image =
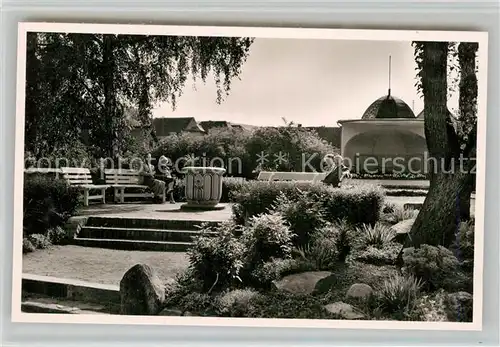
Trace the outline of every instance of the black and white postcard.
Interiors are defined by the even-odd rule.
[[[349,328],[373,329],[481,330],[482,310],[486,122],[487,32],[315,29],[43,23],[19,24],[15,183],[14,264],[12,319],[16,322]]]

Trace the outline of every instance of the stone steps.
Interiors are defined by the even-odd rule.
[[[115,216],[91,216],[85,219],[85,224],[79,228],[73,239],[73,244],[86,247],[92,247],[125,250],[154,251],[184,252],[192,246],[193,238],[202,234],[199,226],[204,225],[215,226],[221,223],[216,221],[210,221],[206,222],[201,220],[178,219],[135,218]]]
[[[143,228],[145,229],[114,227],[88,226],[83,226],[80,231],[77,237],[79,239],[83,238],[86,239],[110,239],[127,240],[147,241],[176,242],[191,242],[193,238],[202,234],[198,231],[186,230],[175,230],[155,229]],[[208,233],[212,235],[216,233]]]
[[[197,220],[188,219],[184,220],[176,220],[172,219],[166,220],[150,218],[129,218],[92,216],[87,218],[85,226],[104,227],[126,228],[137,229],[152,229],[175,230],[191,230],[195,231],[199,230],[202,224],[207,224],[211,226],[217,226],[220,222]]]
[[[113,249],[122,250],[152,251],[154,251],[184,252],[192,246],[192,242],[160,241],[137,240],[121,239],[111,239],[85,238],[77,237],[73,239],[73,244],[85,247],[92,247]]]

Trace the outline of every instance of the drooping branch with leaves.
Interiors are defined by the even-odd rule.
[[[173,108],[190,78],[204,82],[209,78],[213,78],[217,87],[216,101],[220,103],[229,94],[232,81],[240,75],[254,38],[124,35],[38,33],[29,33],[27,43],[26,122],[25,136],[26,150],[34,154],[37,158],[49,155],[80,143],[94,156],[110,156],[123,153],[126,149],[132,124],[151,127],[151,111],[158,102],[169,102]]]

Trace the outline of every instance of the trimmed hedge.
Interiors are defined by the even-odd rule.
[[[384,199],[384,193],[382,189],[371,185],[363,185],[350,189],[336,188],[328,186],[322,183],[273,182],[249,181],[233,189],[230,200],[235,203],[232,208],[236,223],[243,224],[250,218],[259,214],[268,212],[273,206],[278,196],[282,193],[290,199],[300,198],[301,191],[306,191],[314,195],[325,209],[325,219],[331,222],[344,220],[350,224],[375,224],[379,219]]]
[[[23,198],[23,210],[24,208],[23,223],[24,231],[25,235],[36,234],[46,234],[49,229],[55,228],[63,225],[76,211],[80,204],[79,197],[80,194],[77,188],[68,186],[64,180],[54,178],[49,176],[32,174],[33,175],[25,175]]]

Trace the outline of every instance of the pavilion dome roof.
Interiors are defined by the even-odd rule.
[[[376,119],[405,118],[414,119],[415,115],[411,108],[401,99],[391,95],[389,89],[389,94],[382,97],[376,100],[367,108],[362,117],[363,120]]]

